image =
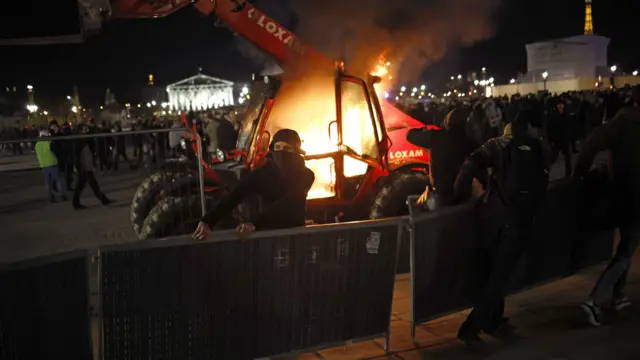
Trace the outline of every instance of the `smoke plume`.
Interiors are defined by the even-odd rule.
[[[370,71],[375,65],[380,55],[393,64],[389,71],[395,75],[393,82],[413,80],[430,64],[442,58],[450,47],[458,45],[469,45],[492,36],[494,29],[492,18],[499,4],[498,0],[291,0],[291,6],[298,19],[298,28],[295,32],[301,39],[335,59],[343,59],[347,61],[347,67],[352,71]],[[262,7],[262,2],[256,2],[257,7]]]

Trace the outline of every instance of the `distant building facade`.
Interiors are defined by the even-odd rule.
[[[199,111],[234,105],[234,84],[232,81],[224,80],[201,74],[199,74],[170,85],[166,88],[169,106],[174,110],[187,111]]]

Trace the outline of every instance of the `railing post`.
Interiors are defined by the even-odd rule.
[[[198,177],[200,194],[201,208],[202,216],[204,216],[206,212],[206,206],[204,190],[203,169],[203,152],[204,150],[202,146],[202,140],[200,135],[196,132],[197,147],[198,151],[197,150],[198,158]]]

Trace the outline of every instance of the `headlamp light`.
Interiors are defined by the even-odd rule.
[[[216,154],[216,158],[217,156],[218,161],[223,162],[226,160],[225,157],[225,153],[221,149],[217,149]]]

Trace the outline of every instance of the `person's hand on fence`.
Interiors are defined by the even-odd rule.
[[[244,222],[246,223],[241,223],[236,229],[237,234],[240,236],[242,240],[245,240],[248,235],[255,231],[255,227],[252,223]]]
[[[192,236],[194,239],[199,240],[203,240],[207,239],[211,232],[210,226],[203,222],[199,222],[197,227]]]

